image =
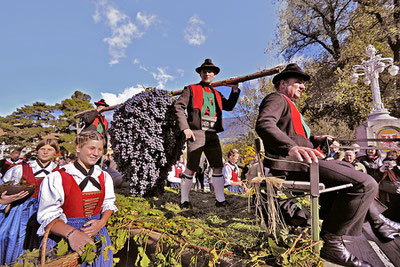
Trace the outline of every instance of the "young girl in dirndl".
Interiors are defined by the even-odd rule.
[[[75,139],[77,155],[77,160],[64,166],[61,170],[53,173],[45,178],[42,184],[39,196],[39,200],[38,221],[41,225],[38,231],[38,235],[44,235],[47,226],[53,221],[57,220],[51,229],[51,233],[56,236],[66,238],[72,250],[79,251],[84,248],[87,243],[94,243],[92,237],[97,241],[101,240],[99,234],[105,236],[106,240],[106,244],[102,244],[102,249],[111,244],[110,238],[105,226],[112,213],[116,211],[114,190],[112,178],[108,173],[103,171],[96,163],[103,153],[104,139],[100,134],[94,131],[81,132]],[[108,261],[102,253],[93,261],[92,266],[113,266],[113,252],[108,250]],[[48,238],[47,248],[50,248],[56,245],[56,240]]]
[[[39,142],[36,148],[37,154],[37,159],[17,165],[8,170],[0,182],[2,184],[9,182],[15,185],[23,183],[25,185],[32,185],[34,188],[34,192],[28,199],[28,192],[24,191],[13,195],[6,195],[6,191],[1,195],[0,204],[0,241],[0,265],[5,264],[9,265],[13,263],[17,257],[27,249],[39,248],[40,240],[36,233],[37,228],[36,213],[38,209],[38,194],[41,182],[45,176],[58,168],[57,164],[52,161],[55,155],[59,150],[57,142],[51,139],[46,139]],[[8,205],[12,205],[8,213],[5,212]]]

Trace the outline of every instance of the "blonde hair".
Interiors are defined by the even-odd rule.
[[[75,143],[77,146],[81,146],[81,147],[86,143],[91,140],[103,141],[104,142],[105,140],[103,136],[96,131],[86,131],[82,132],[76,136]]]
[[[48,138],[46,139],[44,139],[39,142],[36,147],[36,151],[37,151],[42,147],[46,145],[49,145],[55,149],[56,153],[58,153],[60,149],[58,144],[57,140]]]

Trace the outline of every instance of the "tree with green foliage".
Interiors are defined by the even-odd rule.
[[[340,61],[342,44],[342,40],[348,36],[351,25],[350,23],[352,14],[356,7],[352,0],[285,0],[282,1],[279,15],[280,21],[278,26],[279,32],[275,44],[279,49],[280,53],[283,53],[285,59],[290,61],[294,56],[300,52],[305,52],[306,49],[316,56],[326,53],[338,64]]]
[[[46,104],[42,102],[36,102],[31,105],[26,105],[18,109],[10,115],[1,119],[0,126],[6,133],[5,135],[1,136],[0,140],[18,147],[30,147],[39,140],[43,136],[55,132],[54,121],[55,123],[55,117],[53,114],[55,107]]]
[[[91,99],[91,96],[79,91],[75,91],[71,97],[60,102],[60,104],[56,104],[56,110],[62,113],[59,115],[55,125],[57,129],[57,132],[61,133],[60,140],[59,139],[60,146],[64,151],[64,153],[70,154],[75,153],[75,146],[74,142],[76,134],[76,124],[77,122],[74,116],[78,113],[85,110],[93,109],[95,107],[90,103]]]
[[[222,149],[223,157],[226,158],[228,153],[231,149],[237,149],[239,152],[240,158],[239,162],[244,164],[248,164],[254,158],[255,152],[254,145],[254,141],[256,137],[254,133],[250,132],[237,138],[236,142],[230,143],[222,144]]]
[[[71,98],[63,100],[61,103],[53,106],[42,102],[36,102],[31,105],[27,105],[18,109],[10,115],[5,117],[0,117],[0,128],[4,131],[4,135],[0,136],[0,141],[18,147],[33,147],[42,137],[51,133],[57,133],[61,134],[59,140],[60,146],[64,153],[70,154],[75,152],[75,146],[74,141],[76,134],[76,122],[73,116],[82,111],[95,108],[90,102],[91,97],[88,95],[79,91],[75,91]]]
[[[275,45],[288,61],[301,53],[311,57],[304,65],[305,69],[311,76],[311,81],[306,85],[307,89],[298,103],[298,107],[311,124],[324,120],[329,117],[346,122],[349,130],[353,130],[369,117],[372,104],[371,88],[361,83],[354,84],[350,83],[350,77],[352,73],[352,66],[360,64],[365,57],[365,49],[368,44],[373,44],[384,57],[396,57],[396,47],[399,29],[399,1],[338,0],[334,1],[330,0],[284,0],[281,5],[280,14],[279,32]],[[380,83],[382,96],[385,107],[392,111],[392,115],[400,116],[400,93],[396,86],[396,80],[385,72],[380,74]]]
[[[274,91],[273,86],[271,82],[268,82],[268,79],[266,77],[258,79],[258,84],[255,86],[251,85],[255,83],[243,83],[241,90],[241,96],[238,101],[233,112],[238,121],[247,126],[250,130],[254,132],[256,120],[258,116],[258,109],[260,104],[262,100],[268,93]]]
[[[399,32],[400,26],[400,0],[356,0],[359,5],[358,13],[354,14],[370,24],[369,29],[380,29],[374,32],[376,33],[375,39],[379,40],[386,43],[392,51],[395,63],[400,63],[400,36]]]

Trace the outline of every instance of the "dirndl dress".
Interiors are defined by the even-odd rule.
[[[110,248],[107,254],[108,260],[106,260],[102,252],[100,256],[95,259],[91,265],[84,263],[80,265],[83,267],[87,266],[100,267],[113,267],[113,252]],[[68,218],[67,224],[78,229],[81,229],[85,223],[91,220],[99,220],[102,214],[98,214],[90,217],[76,218]],[[102,244],[102,250],[107,246],[112,244],[106,227],[102,227],[98,233],[95,237],[95,242],[101,239],[101,235],[105,236],[106,240],[106,244]],[[47,244],[47,249],[51,249],[57,245],[57,243],[54,239],[50,238],[50,234]]]

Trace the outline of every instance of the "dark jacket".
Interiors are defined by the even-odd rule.
[[[256,124],[256,131],[262,140],[265,150],[267,156],[276,159],[294,161],[299,162],[295,156],[289,156],[288,153],[291,148],[295,146],[300,146],[313,148],[318,147],[313,137],[307,139],[300,135],[296,134],[293,125],[290,106],[286,99],[280,93],[271,93],[262,100],[259,110],[259,115]],[[307,171],[307,167],[303,165],[279,161],[266,160],[265,163],[268,167],[275,170],[290,171]]]
[[[186,86],[184,89],[182,94],[179,98],[174,105],[175,113],[177,117],[179,127],[181,131],[189,128],[192,130],[201,130],[201,110],[193,107],[193,94],[191,86]],[[223,132],[222,110],[231,111],[236,104],[240,94],[240,89],[236,92],[231,92],[228,100],[221,94],[211,86],[211,89],[214,93],[215,99],[217,98],[216,94],[220,94],[221,97],[222,111],[217,104],[217,113],[216,132]],[[198,83],[204,87],[205,84]],[[186,117],[185,110],[188,112]]]
[[[108,127],[108,123],[104,116],[101,114],[95,109],[91,111],[86,113],[82,116],[82,119],[85,125],[83,130],[81,131],[96,131],[100,133],[102,135],[106,136],[105,133],[107,133]]]
[[[370,158],[368,155],[364,155],[357,158],[357,160],[363,164],[366,168],[368,174],[375,178],[377,180],[378,180],[380,176],[380,172],[379,169],[382,165],[382,160],[384,160],[380,157],[378,157],[375,159]]]

